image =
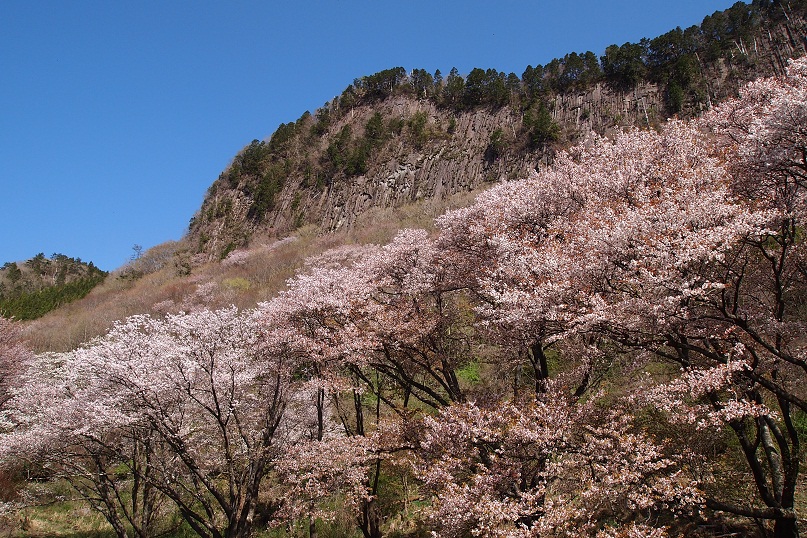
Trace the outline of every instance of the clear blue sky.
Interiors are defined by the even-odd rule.
[[[206,190],[241,148],[254,139],[267,138],[280,123],[292,121],[337,95],[355,78],[395,66],[467,73],[476,66],[521,74],[527,65],[544,64],[567,53],[591,50],[601,56],[606,46],[657,36],[671,29],[699,24],[705,16],[734,4],[732,0],[512,1],[503,0],[309,1],[49,1],[5,0],[0,11],[0,262],[25,260],[40,252],[80,257],[110,271],[126,262],[135,243],[147,247],[182,237]]]

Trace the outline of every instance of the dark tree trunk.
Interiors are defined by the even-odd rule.
[[[364,538],[382,538],[382,533],[380,527],[379,516],[375,507],[375,501],[371,499],[362,503],[362,511],[360,516],[359,525]]]
[[[533,369],[536,396],[545,392],[545,384],[549,376],[547,359],[541,341],[536,341],[528,348],[528,356]]]
[[[799,536],[797,521],[795,517],[788,518],[777,518],[774,523],[774,529],[773,538],[798,538]]]

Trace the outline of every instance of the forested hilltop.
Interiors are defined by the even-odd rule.
[[[97,285],[104,281],[107,273],[99,269],[91,262],[87,263],[58,253],[53,254],[51,258],[47,258],[42,252],[32,258],[19,264],[15,262],[7,262],[0,266],[0,316],[22,320],[30,320],[35,319],[65,304],[85,296]]]
[[[739,2],[727,10],[706,17],[700,25],[632,43],[608,46],[601,54],[572,52],[545,65],[527,66],[521,75],[479,68],[465,74],[398,67],[356,79],[341,94],[313,113],[305,112],[296,122],[280,125],[269,140],[251,142],[211,186],[201,208],[190,224],[190,248],[208,260],[220,259],[234,249],[246,245],[256,232],[270,230],[281,235],[309,222],[330,231],[352,226],[359,215],[374,207],[394,207],[425,198],[441,198],[493,182],[523,177],[537,166],[550,163],[556,150],[569,146],[588,133],[613,134],[629,126],[657,128],[670,116],[692,117],[735,94],[741,84],[757,77],[783,73],[788,59],[805,54],[805,1],[756,1],[749,5]]]

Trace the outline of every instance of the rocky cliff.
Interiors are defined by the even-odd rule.
[[[232,249],[245,245],[258,229],[284,235],[302,224],[313,223],[328,231],[352,226],[357,216],[374,207],[392,207],[425,198],[439,198],[490,183],[523,177],[532,169],[551,160],[552,153],[590,131],[606,134],[631,126],[650,129],[669,118],[676,107],[681,115],[696,115],[719,100],[735,95],[740,84],[757,77],[783,73],[788,59],[807,53],[804,14],[777,4],[778,15],[755,25],[753,34],[738,35],[731,43],[723,42],[720,54],[705,61],[706,52],[695,50],[686,55],[696,61],[694,82],[688,81],[681,103],[671,104],[672,81],[663,78],[641,81],[627,89],[603,78],[585,87],[562,92],[546,92],[540,96],[540,111],[546,110],[545,137],[535,137],[536,98],[513,92],[507,101],[496,106],[450,107],[418,94],[412,76],[397,78],[384,98],[338,99],[313,115],[306,113],[294,124],[282,125],[269,141],[251,143],[210,188],[198,214],[192,220],[187,241],[207,261],[225,256]]]

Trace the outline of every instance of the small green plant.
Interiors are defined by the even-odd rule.
[[[480,364],[475,361],[469,363],[457,370],[456,374],[460,380],[469,385],[473,385],[477,384],[481,381],[480,370]]]
[[[668,103],[670,110],[674,113],[678,113],[683,109],[685,98],[685,94],[683,88],[676,82],[674,82],[669,85],[668,92]]]
[[[235,277],[233,278],[227,278],[222,281],[222,286],[226,288],[231,289],[237,292],[241,292],[246,291],[251,287],[250,281],[245,278],[239,277]]]
[[[426,128],[428,120],[426,113],[422,111],[419,111],[412,115],[407,121],[407,125],[413,145],[418,149],[422,149],[422,148],[428,140],[428,132]]]
[[[396,135],[400,135],[403,130],[405,123],[402,118],[391,118],[388,122],[387,129],[389,133]]]
[[[291,203],[290,208],[292,211],[296,211],[301,201],[301,192],[297,191],[299,192],[296,192]]]
[[[543,102],[539,102],[525,112],[524,121],[524,125],[527,130],[530,143],[532,147],[538,148],[559,140],[561,131],[560,127],[553,119],[550,111]]]
[[[484,154],[484,160],[489,164],[493,163],[503,155],[506,148],[506,142],[503,131],[501,129],[497,129],[491,133],[490,140]]]

